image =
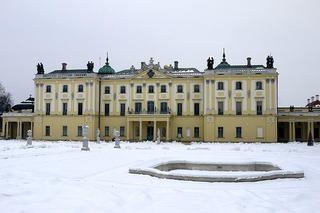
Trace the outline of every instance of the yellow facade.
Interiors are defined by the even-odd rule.
[[[122,140],[138,141],[145,140],[156,140],[158,129],[160,129],[161,141],[212,141],[277,142],[277,114],[278,74],[275,68],[271,67],[244,65],[210,69],[200,72],[193,68],[178,68],[177,64],[174,68],[168,66],[161,68],[159,64],[154,64],[152,59],[148,65],[144,63],[140,69],[133,68],[118,73],[102,74],[80,70],[61,70],[46,74],[37,74],[34,80],[35,86],[34,138],[41,140],[81,140],[79,129],[84,123],[89,125],[89,140],[95,140],[97,127],[100,131],[100,137],[105,140],[111,140],[113,129],[120,130]],[[219,115],[219,107],[223,106],[223,114]],[[261,116],[257,111],[257,102],[260,106]],[[66,115],[63,115],[63,104],[67,109]],[[82,102],[82,114],[77,113]],[[67,90],[63,92],[63,86],[67,84]],[[79,91],[79,85],[84,89]],[[237,109],[241,112],[237,114]]]

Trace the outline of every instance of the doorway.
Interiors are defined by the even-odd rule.
[[[147,129],[147,139],[148,141],[152,141],[153,139],[154,127],[148,126]]]

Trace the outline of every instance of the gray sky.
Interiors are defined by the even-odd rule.
[[[320,0],[269,0],[265,1],[249,0],[226,0],[222,1],[208,0],[157,0],[118,0],[114,1],[100,0],[57,0],[53,1],[33,0],[3,0],[1,4],[0,23],[0,81],[14,97],[15,103],[22,101],[34,92],[33,78],[36,71],[36,63],[43,62],[46,72],[61,68],[62,61],[68,63],[68,68],[85,68],[88,60],[95,62],[95,72],[99,67],[99,56],[103,65],[108,50],[111,66],[117,71],[129,68],[132,64],[138,68],[141,61],[147,61],[151,56],[162,65],[178,60],[181,67],[195,67],[202,71],[206,66],[206,60],[208,56],[214,56],[216,66],[221,60],[222,48],[226,48],[227,61],[231,64],[246,64],[246,57],[251,56],[253,64],[265,64],[265,57],[271,53],[275,59],[275,65],[278,69],[279,75],[279,106],[298,105],[305,105],[307,98],[320,93],[319,84],[320,71],[319,67],[320,35]]]

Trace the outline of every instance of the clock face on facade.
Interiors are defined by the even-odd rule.
[[[152,78],[154,75],[155,74],[153,70],[149,70],[147,74],[149,77],[150,78]]]

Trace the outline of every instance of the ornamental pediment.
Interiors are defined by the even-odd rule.
[[[142,62],[141,67],[142,71],[133,77],[132,79],[157,79],[170,78],[170,76],[164,73],[165,72],[161,69],[159,61],[156,65],[154,62],[153,58],[150,58],[149,64],[147,64],[144,62]]]
[[[153,69],[147,69],[143,71],[134,76],[132,79],[146,79],[144,80],[151,79],[158,79],[171,78],[170,76],[164,73],[162,72],[164,71]]]

